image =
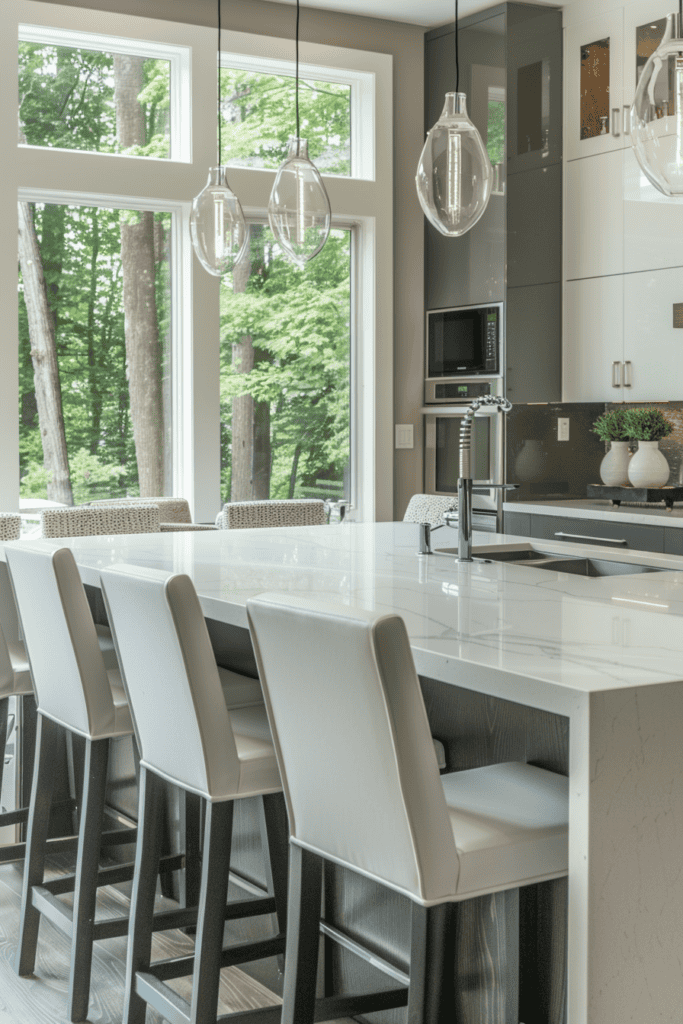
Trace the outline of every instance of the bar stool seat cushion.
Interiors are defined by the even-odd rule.
[[[29,694],[33,692],[33,687],[27,655],[23,643],[19,641],[9,641],[7,646],[14,678],[10,688],[3,688],[0,697]]]
[[[240,778],[237,796],[247,795],[253,793],[279,792],[282,787],[265,706],[263,704],[230,709],[230,717],[234,734],[236,751],[240,766]]]
[[[486,892],[532,883],[535,878],[566,875],[568,868],[568,778],[522,762],[514,762],[451,773],[441,777],[459,861],[456,895],[471,897],[481,890]]]
[[[218,666],[218,673],[221,686],[227,707],[231,710],[257,704],[263,705],[263,696],[260,681]]]

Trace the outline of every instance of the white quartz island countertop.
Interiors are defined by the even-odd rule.
[[[347,524],[291,529],[175,533],[33,542],[51,548],[71,546],[85,583],[98,585],[100,568],[122,562],[187,573],[193,579],[207,617],[246,628],[245,602],[252,595],[275,590],[404,616],[418,671],[423,676],[560,714],[569,719],[570,761],[568,1024],[681,1024],[683,996],[683,559],[674,556],[474,533],[475,555],[502,544],[645,565],[673,571],[590,578],[504,563],[457,564],[452,555],[417,556],[418,526],[413,524]],[[457,532],[444,528],[433,534],[432,547],[457,547]]]

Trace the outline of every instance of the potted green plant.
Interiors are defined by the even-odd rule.
[[[662,487],[668,482],[670,470],[667,460],[659,450],[659,441],[671,434],[674,427],[658,409],[628,409],[624,417],[626,428],[631,438],[638,441],[638,450],[633,456],[629,464],[628,474],[631,484],[636,487]]]
[[[603,413],[594,423],[592,429],[604,443],[610,443],[610,447],[600,465],[600,475],[603,483],[609,486],[625,486],[629,483],[628,470],[630,455],[628,446],[631,436],[627,429],[625,409],[617,409]]]

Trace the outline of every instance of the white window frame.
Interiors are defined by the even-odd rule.
[[[331,67],[326,65],[300,62],[300,78],[350,86],[350,115],[351,135],[350,139],[351,165],[351,175],[325,175],[375,181],[375,74],[371,72]],[[295,70],[292,60],[262,56],[257,59],[244,53],[227,53],[222,51],[220,57],[221,68],[230,68],[258,74],[269,74],[274,76],[294,78]],[[293,124],[292,135],[296,132]]]
[[[189,498],[196,521],[212,521],[220,504],[219,280],[204,272],[192,254],[188,231],[191,200],[206,184],[208,168],[216,163],[216,31],[201,27],[26,0],[15,0],[0,6],[0,88],[6,97],[17,96],[17,42],[20,24],[40,30],[56,29],[73,42],[78,34],[99,37],[111,53],[110,39],[123,40],[126,52],[134,52],[129,41],[154,54],[153,46],[186,48],[192,118],[188,162],[18,145],[15,104],[0,105],[4,189],[0,191],[0,217],[13,238],[18,195],[44,201],[174,212],[173,329],[174,492]],[[353,292],[357,379],[352,402],[353,483],[357,519],[393,519],[393,73],[391,56],[304,43],[300,55],[305,66],[356,71],[374,76],[377,115],[374,119],[374,179],[324,176],[337,224],[356,226]],[[0,509],[13,512],[19,506],[18,445],[19,440],[16,249],[0,247],[0,310],[5,328],[0,343],[5,371],[0,380]],[[232,167],[229,179],[248,216],[264,216],[276,172]],[[262,60],[282,59],[281,39],[223,31],[221,52]]]
[[[104,53],[123,54],[145,58],[166,61],[170,64],[170,158],[146,157],[142,159],[181,161],[187,163],[191,161],[191,52],[189,47],[168,44],[155,41],[113,36],[42,25],[19,24],[19,41],[66,47]],[[54,147],[34,147],[41,149]],[[108,156],[120,154],[100,154]]]

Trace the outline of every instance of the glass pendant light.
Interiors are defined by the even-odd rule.
[[[425,216],[436,229],[446,236],[455,237],[463,235],[473,227],[485,212],[491,195],[493,180],[493,171],[487,150],[478,131],[467,115],[466,95],[459,91],[458,5],[455,1],[456,92],[446,94],[444,109],[439,119],[428,134],[419,162],[416,178],[417,194]]]
[[[636,157],[645,175],[658,190],[668,196],[683,196],[683,0],[679,0],[679,14],[677,27],[675,14],[669,14],[663,38],[658,48],[650,57],[642,71],[631,112],[631,138]]]
[[[301,269],[323,249],[329,235],[331,223],[331,207],[325,187],[319,172],[308,156],[308,142],[300,137],[299,94],[299,0],[297,0],[296,35],[296,136],[290,137],[288,155],[278,171],[271,194],[268,209],[270,227],[286,257]]]
[[[221,26],[221,0],[218,0],[218,166],[210,168],[208,182],[202,192],[193,200],[190,221],[192,244],[198,259],[207,272],[215,276],[221,276],[232,271],[245,249],[248,241],[248,231],[240,202],[228,185],[226,167],[221,165],[222,143],[220,61]]]

